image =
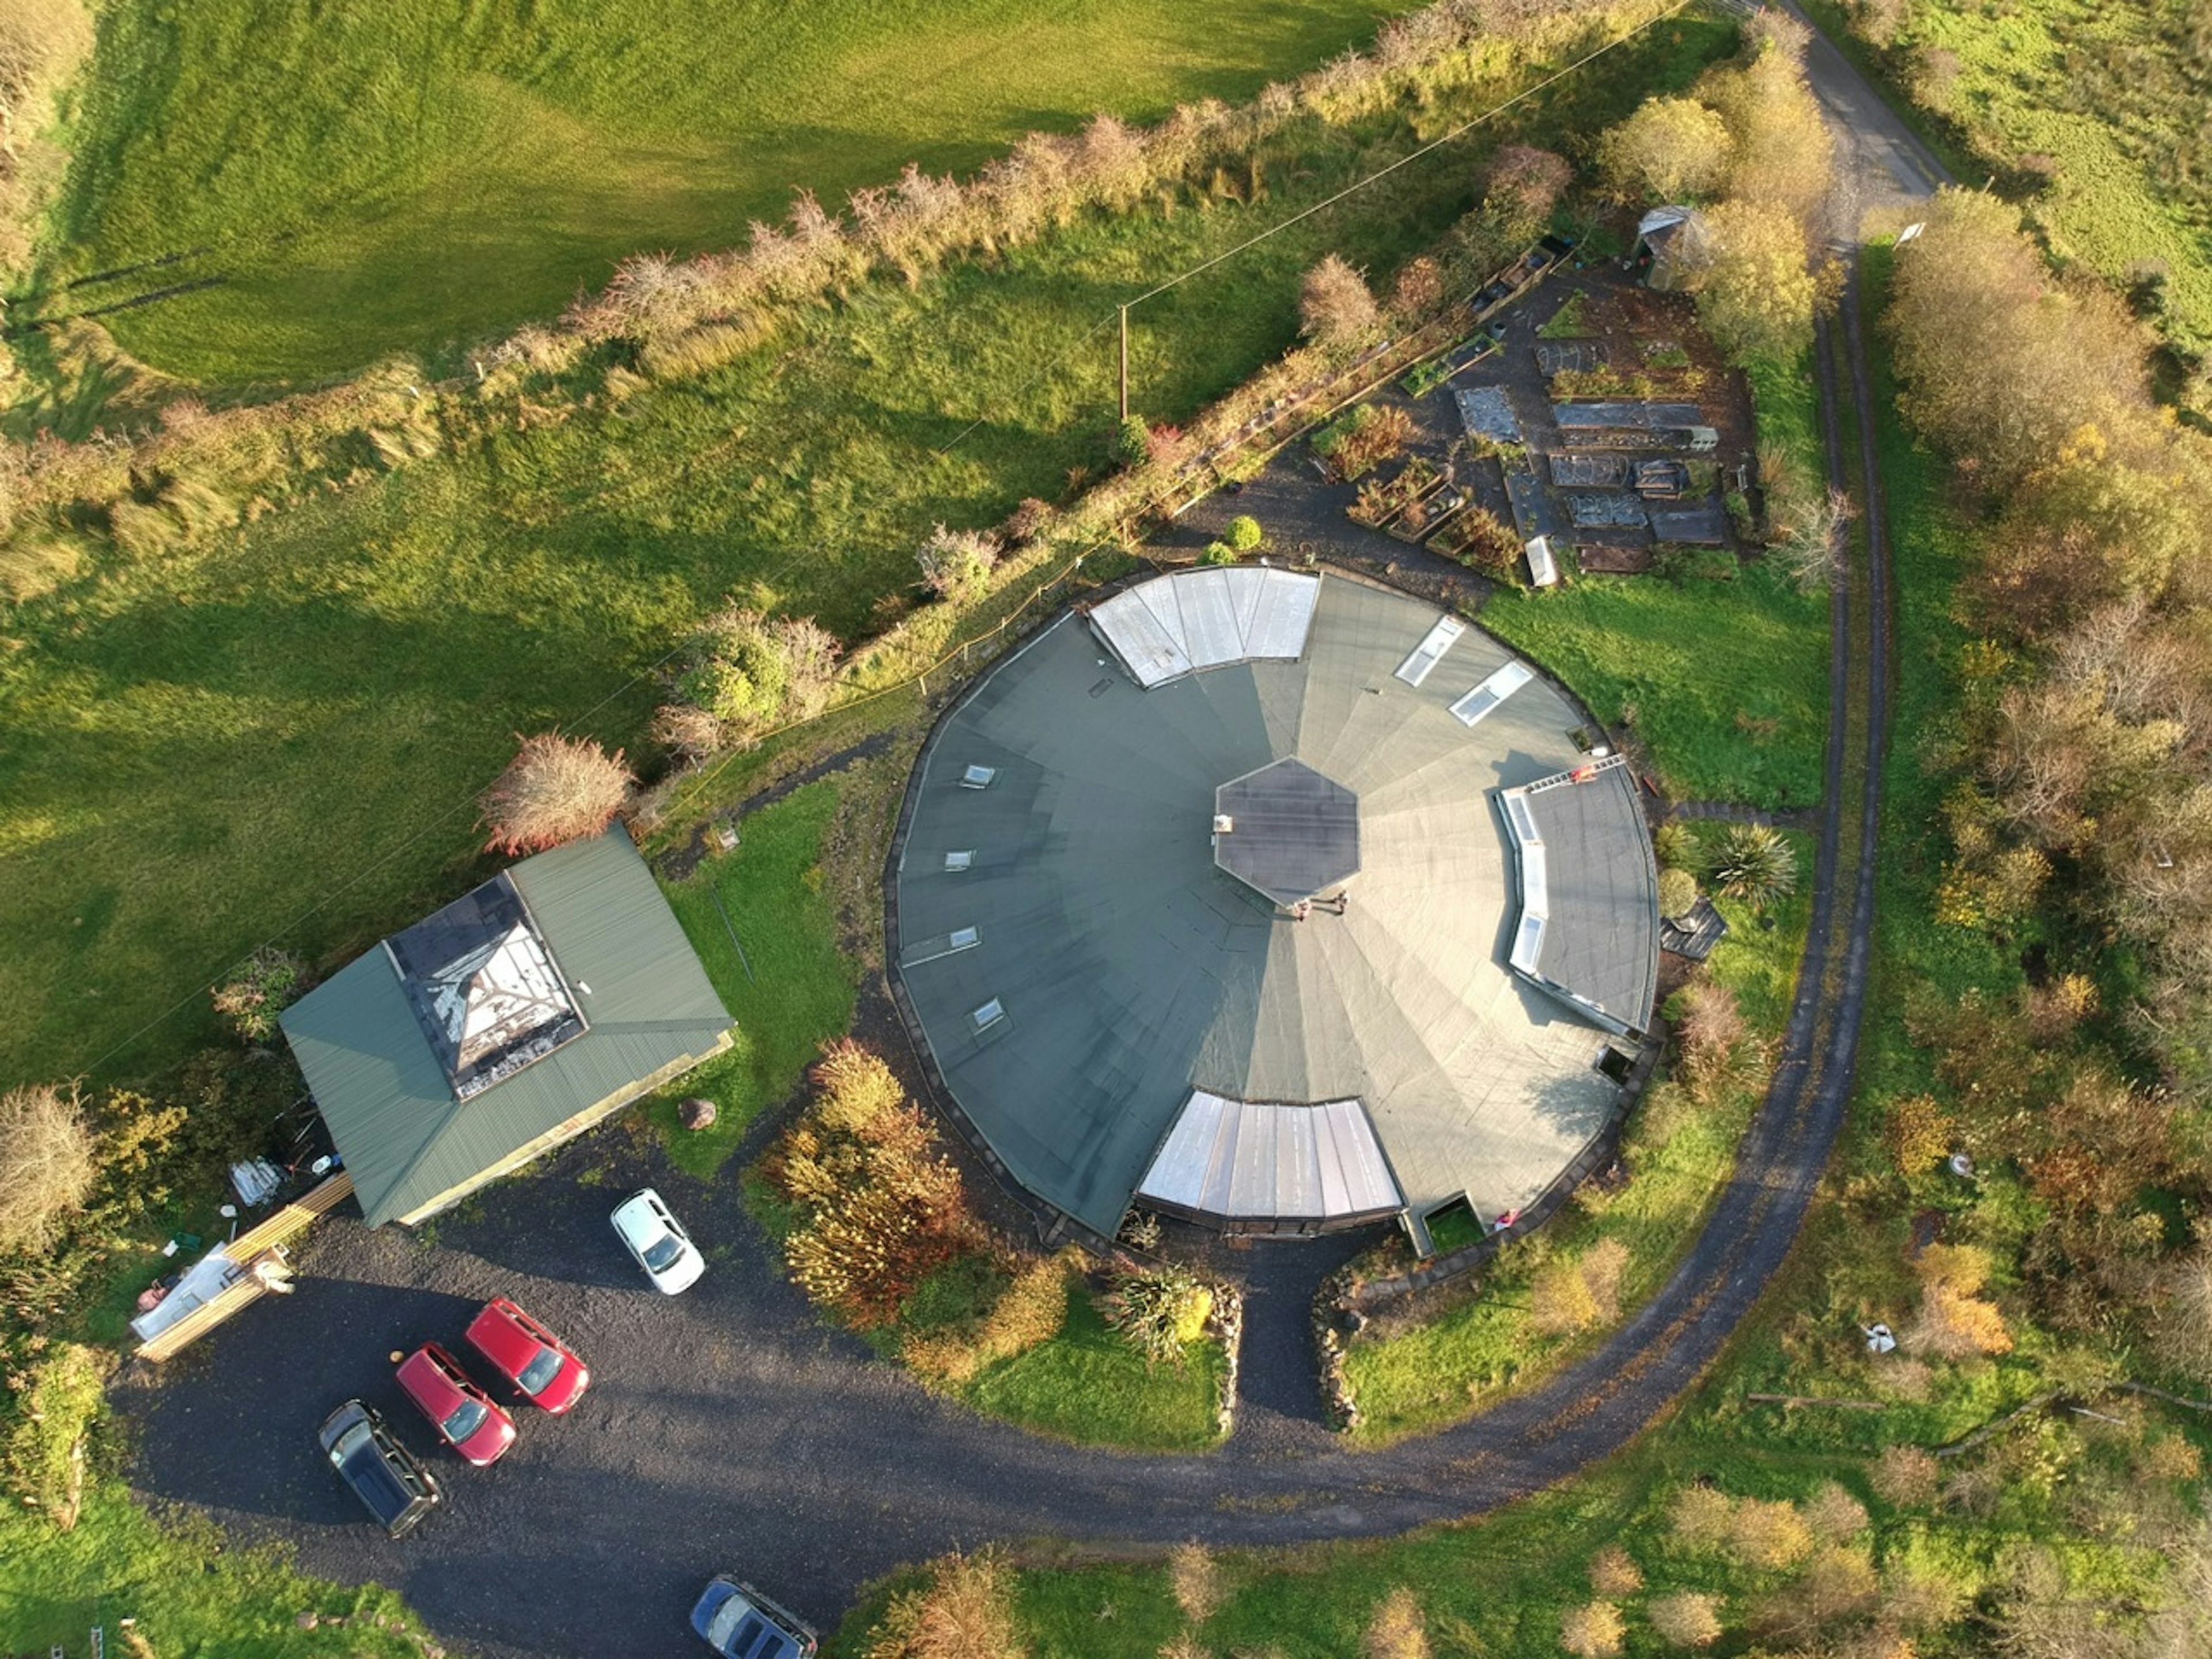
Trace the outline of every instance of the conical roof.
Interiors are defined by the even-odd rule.
[[[1143,690],[1080,617],[1064,617],[987,677],[933,735],[910,789],[891,921],[900,986],[948,1091],[1018,1180],[1091,1227],[1110,1233],[1193,1099],[1297,1108],[1358,1103],[1407,1206],[1419,1214],[1463,1196],[1486,1215],[1522,1206],[1549,1184],[1610,1117],[1619,1086],[1595,1066],[1608,1045],[1601,1021],[1514,972],[1508,963],[1519,908],[1515,862],[1493,792],[1553,776],[1579,763],[1579,710],[1491,638],[1391,589],[1325,576],[1297,658],[1231,662]],[[1356,872],[1317,891],[1305,915],[1223,865],[1215,826],[1224,788],[1285,763],[1356,802]],[[1626,959],[1626,1026],[1647,1023],[1657,924],[1648,842],[1614,839],[1605,892],[1621,896],[1601,952]],[[1308,1119],[1246,1115],[1243,1133],[1279,1138],[1280,1190],[1305,1190],[1295,1165],[1313,1139]],[[987,787],[962,787],[972,765],[994,769]],[[1576,850],[1563,844],[1550,857],[1565,870]]]

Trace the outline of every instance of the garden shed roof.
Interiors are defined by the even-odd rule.
[[[534,856],[351,963],[280,1017],[370,1224],[416,1214],[580,1115],[618,1101],[725,1046],[732,1022],[629,836],[618,828]],[[504,1044],[464,1062],[456,1048],[473,1009],[505,1024],[486,1028]]]

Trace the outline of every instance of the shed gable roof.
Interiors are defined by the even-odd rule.
[[[544,945],[580,1003],[587,1029],[532,1063],[462,1100],[425,1035],[388,950],[369,951],[283,1014],[282,1022],[372,1226],[408,1213],[468,1181],[580,1112],[681,1061],[705,1058],[732,1023],[634,844],[618,829],[537,855],[505,872],[526,904]]]

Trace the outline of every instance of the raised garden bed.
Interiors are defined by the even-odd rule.
[[[1355,501],[1346,510],[1353,521],[1381,529],[1445,483],[1446,475],[1427,457],[1415,456],[1389,480],[1374,480],[1363,486]]]

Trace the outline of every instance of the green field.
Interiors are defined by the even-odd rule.
[[[696,252],[742,245],[750,219],[779,220],[798,185],[836,206],[854,186],[890,182],[908,160],[936,171],[973,168],[1027,129],[1070,130],[1097,109],[1146,119],[1196,98],[1239,100],[1371,36],[1378,17],[1407,9],[1407,0],[1241,0],[1200,8],[1154,0],[823,1],[803,7],[753,0],[696,8],[616,0],[490,0],[461,8],[419,1],[310,7],[251,0],[119,0],[106,9],[68,190],[58,211],[55,275],[79,276],[188,253],[189,258],[70,295],[68,309],[213,277],[222,285],[112,317],[125,348],[169,374],[213,382],[315,380],[401,351],[450,366],[453,347],[559,309],[636,251]]]
[[[0,1040],[0,1077],[133,1073],[163,1061],[208,1028],[205,984],[271,934],[323,961],[341,957],[484,874],[472,799],[510,754],[514,732],[551,724],[631,743],[659,694],[650,672],[700,611],[733,589],[754,602],[813,613],[848,638],[864,630],[875,600],[914,580],[913,550],[932,522],[989,524],[1029,494],[1054,499],[1105,460],[1114,365],[1103,349],[1023,385],[1094,325],[1108,296],[1201,259],[1340,187],[1375,157],[1358,133],[1309,130],[1268,156],[1272,192],[1257,207],[1191,205],[1088,224],[908,288],[876,283],[796,319],[770,344],[711,374],[549,423],[475,425],[455,434],[461,451],[290,505],[210,546],[136,562],[118,556],[10,614],[0,682],[0,993],[13,1013]],[[1140,409],[1176,419],[1234,385],[1292,339],[1299,275],[1329,249],[1383,274],[1441,234],[1469,204],[1472,152],[1444,152],[1155,301],[1138,325],[1132,362]],[[1680,84],[1734,39],[1725,23],[1671,24],[1531,106],[1529,131],[1588,131],[1620,114],[1654,82]]]

